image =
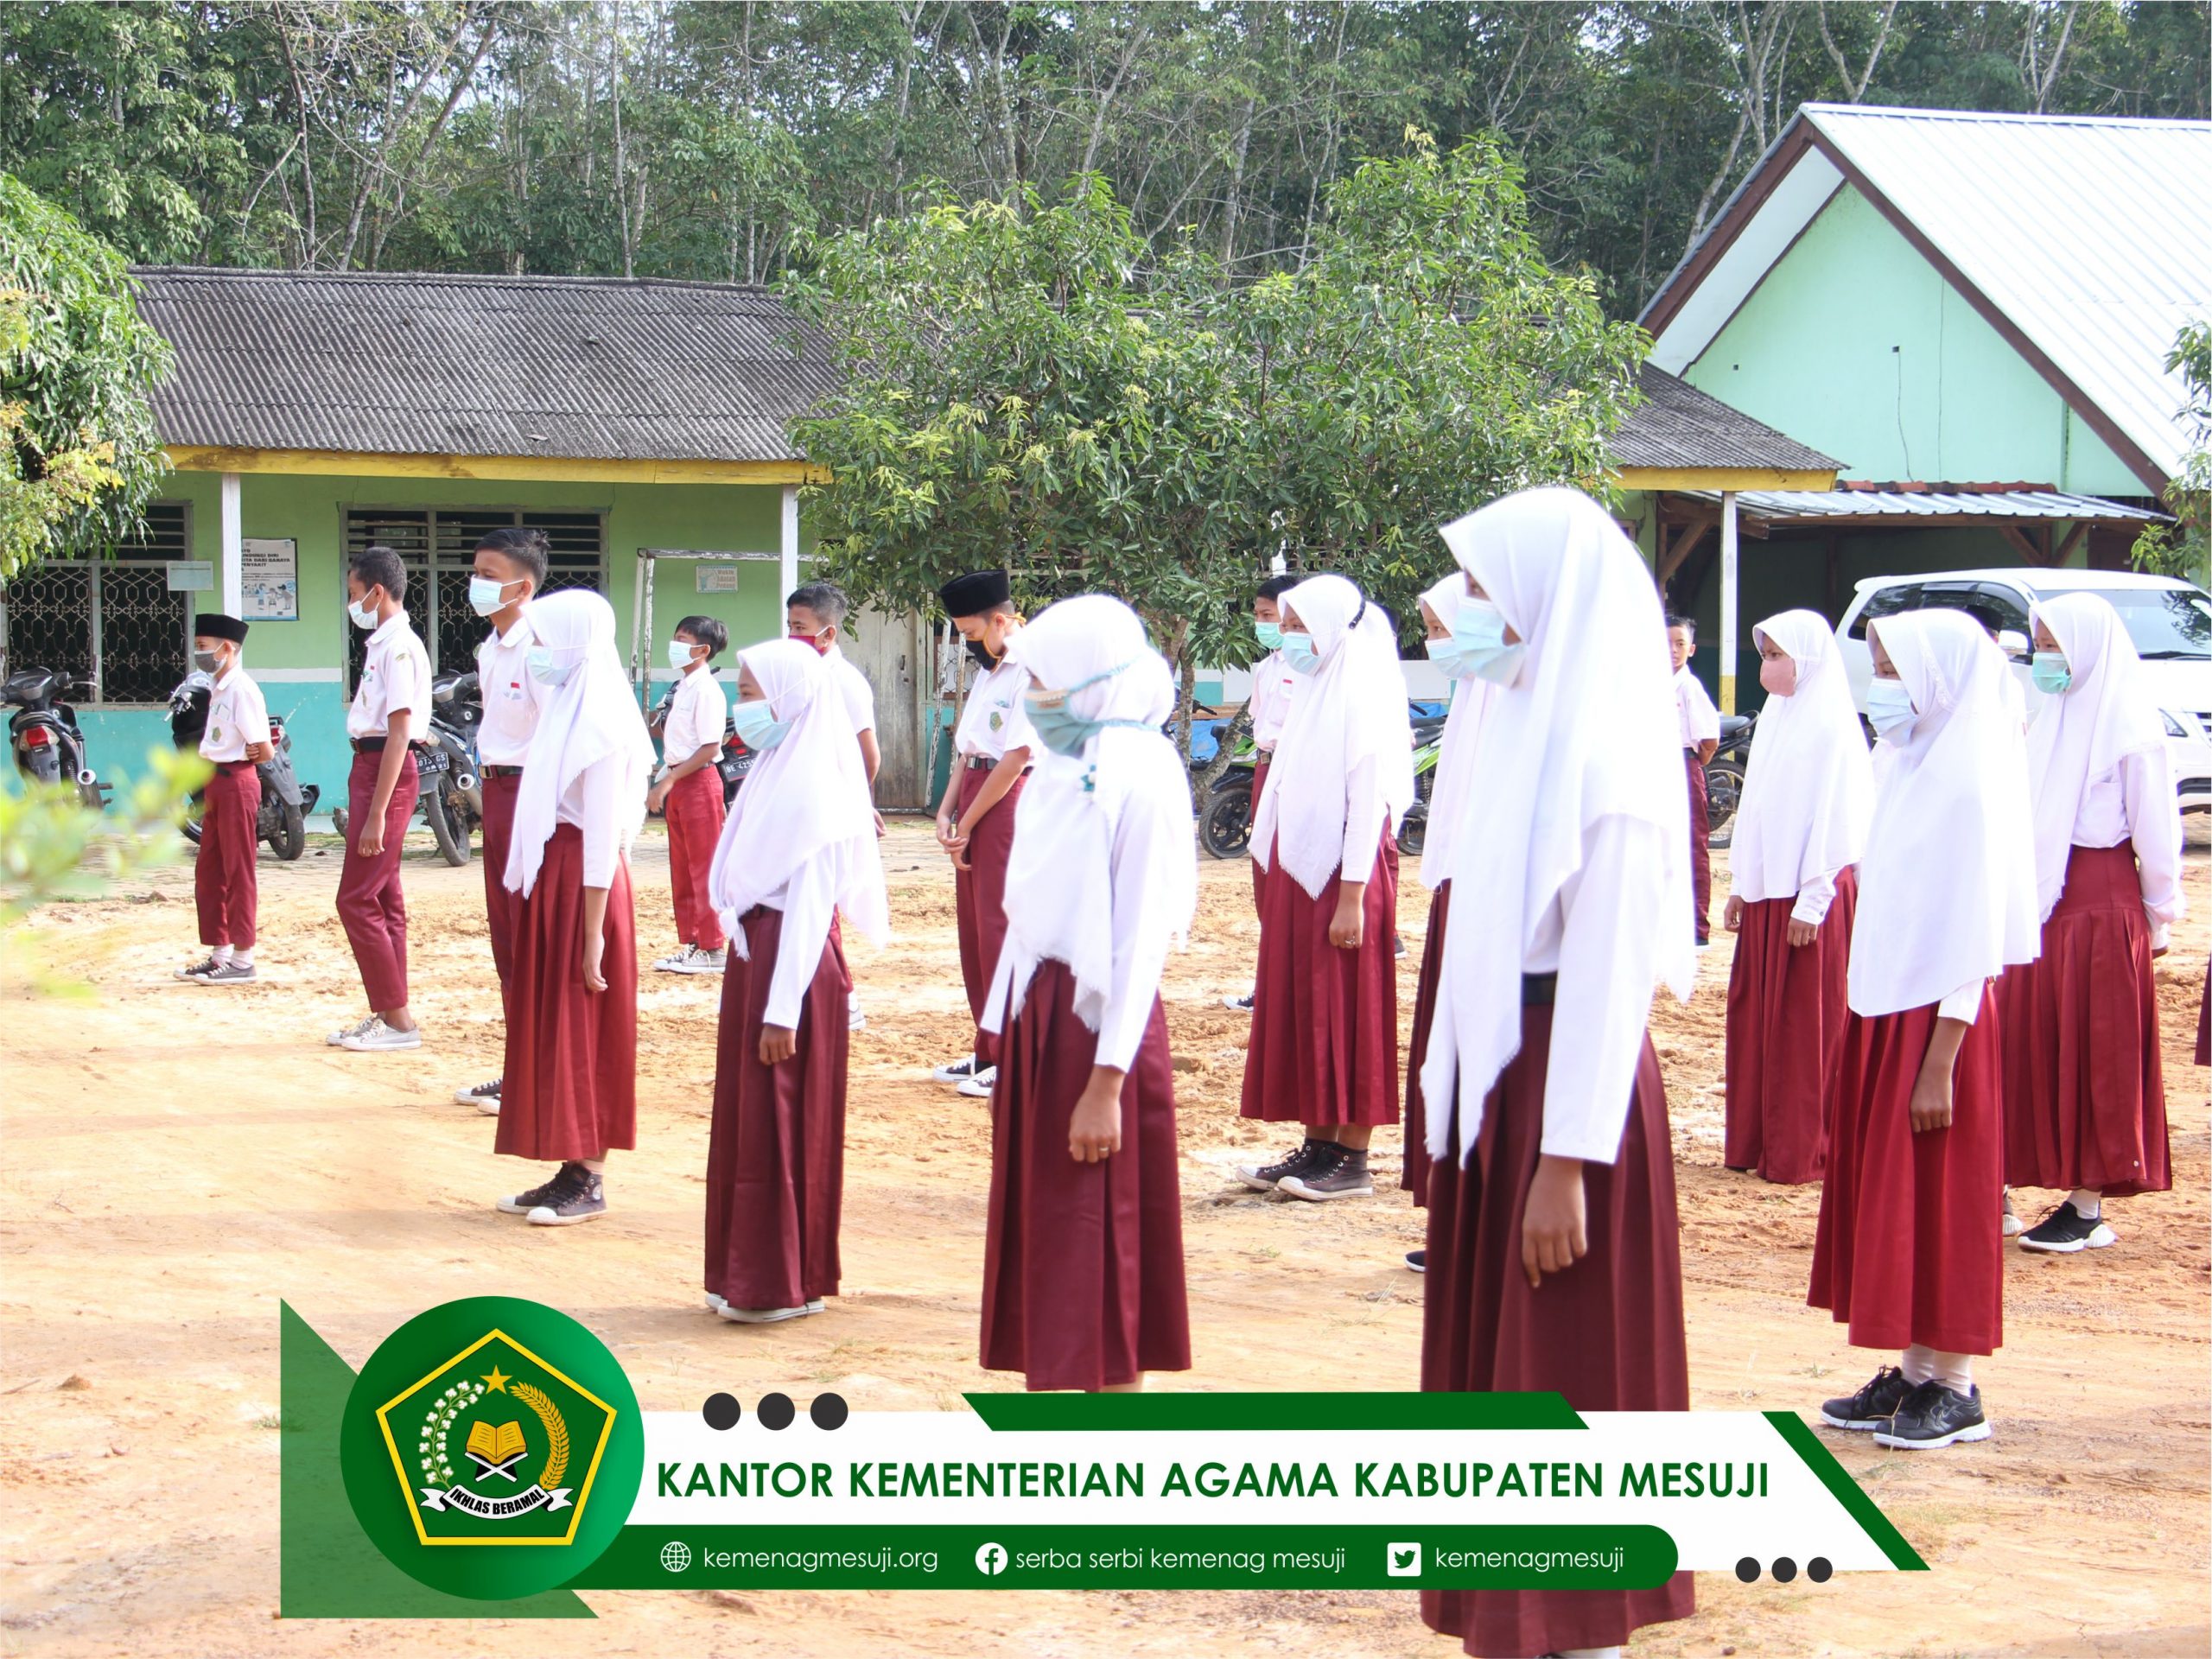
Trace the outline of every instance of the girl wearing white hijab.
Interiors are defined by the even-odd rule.
[[[1550,487],[1510,495],[1442,530],[1467,585],[1452,630],[1465,664],[1495,686],[1476,731],[1466,799],[1448,841],[1452,907],[1424,1073],[1430,1178],[1421,1388],[1446,1391],[1557,1390],[1582,1410],[1687,1410],[1688,1395],[1675,1203],[1663,1085],[1644,1027],[1660,978],[1686,997],[1695,976],[1686,789],[1662,609],[1643,561],[1603,508],[1577,491]],[[1619,1648],[1638,1627],[1691,1614],[1692,1578],[1687,1572],[1642,1591],[1424,1592],[1422,1618],[1476,1654],[1522,1656]]]
[[[1405,1085],[1402,1183],[1417,1208],[1427,1207],[1430,1160],[1426,1142],[1426,1114],[1421,1077],[1443,962],[1450,893],[1449,876],[1453,836],[1469,806],[1470,761],[1482,710],[1496,687],[1474,674],[1475,664],[1452,639],[1452,627],[1466,594],[1465,573],[1457,570],[1420,596],[1427,656],[1451,683],[1451,702],[1433,769],[1425,840],[1420,862],[1421,879],[1433,894],[1417,988]],[[1406,1258],[1414,1270],[1425,1270],[1425,1251],[1413,1251]]]
[[[2026,737],[2042,937],[2039,959],[2005,977],[1998,994],[2005,1053],[2005,1174],[2009,1185],[2071,1190],[2069,1197],[2018,1240],[2024,1249],[2061,1254],[2109,1246],[2118,1236],[2101,1215],[2102,1199],[2170,1189],[2168,1135],[2152,958],[2165,950],[2167,928],[2182,917],[2181,828],[2162,720],[2142,680],[2139,658],[2116,611],[2105,598],[2084,592],[2045,601],[2035,615],[2034,681],[2046,698]]]
[[[1986,1438],[1989,1430],[1972,1376],[1972,1356],[1993,1353],[2002,1340],[2002,1240],[1995,1224],[2003,1190],[2002,1053],[1991,980],[2036,956],[2035,859],[2028,823],[2025,748],[2002,688],[2010,670],[1988,633],[1962,612],[1930,610],[1881,620],[1867,632],[1876,677],[1867,694],[1868,717],[1894,756],[1885,774],[1863,855],[1847,979],[1851,1018],[1842,1046],[1808,1300],[1848,1325],[1853,1345],[1903,1351],[1898,1367],[1883,1367],[1856,1395],[1824,1402],[1822,1419],[1834,1427],[1872,1431],[1879,1445],[1920,1450]]]
[[[837,1293],[850,989],[839,918],[880,942],[888,936],[888,909],[870,791],[851,718],[829,662],[807,641],[779,638],[739,652],[739,700],[733,712],[740,737],[758,756],[723,825],[709,868],[707,892],[731,939],[720,1018],[707,1184],[706,1302],[721,1317],[737,1323],[771,1323],[823,1312],[824,1296]]]
[[[1135,613],[1116,599],[1089,594],[1053,604],[1012,639],[1006,659],[1028,675],[1024,712],[1042,751],[1020,804],[1006,889],[1007,927],[983,1020],[1001,1041],[992,1101],[993,1161],[982,1306],[981,1362],[987,1369],[1022,1371],[1031,1390],[1140,1389],[1147,1371],[1188,1370],[1191,1350],[1182,1250],[1172,1060],[1159,988],[1170,942],[1187,933],[1196,899],[1195,850],[1186,768],[1160,728],[1173,710],[1172,677]]]
[[[498,1208],[541,1225],[575,1224],[606,1213],[602,1170],[607,1151],[635,1147],[636,961],[629,851],[643,817],[645,780],[653,761],[652,747],[616,649],[613,611],[599,594],[574,589],[532,600],[523,611],[533,640],[525,665],[546,693],[518,785],[503,884],[516,897],[503,1090],[494,1150],[526,1158],[560,1160],[560,1170],[543,1185],[499,1200]]]
[[[1280,597],[1285,659],[1301,677],[1253,818],[1252,855],[1265,869],[1261,948],[1241,1107],[1244,1117],[1305,1125],[1304,1142],[1285,1159],[1237,1169],[1247,1185],[1314,1200],[1372,1194],[1365,1154],[1375,1126],[1399,1119],[1395,954],[1398,826],[1414,796],[1410,720],[1392,623],[1344,576],[1309,577]]]
[[[1874,799],[1871,760],[1827,623],[1815,612],[1798,610],[1771,617],[1754,629],[1764,702],[1731,843],[1732,891],[1724,912],[1724,927],[1738,936],[1727,998],[1725,1166],[1779,1183],[1802,1184],[1820,1178],[1826,1152],[1827,1103],[1848,1012],[1846,984],[1859,859],[1866,843]]]

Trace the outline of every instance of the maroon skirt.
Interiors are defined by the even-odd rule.
[[[835,919],[800,1008],[794,1054],[777,1066],[763,1065],[758,1054],[784,917],[781,911],[758,906],[740,919],[750,957],[727,959],[718,1030],[707,1181],[704,1287],[738,1308],[786,1309],[837,1292],[840,1276],[839,1239],[851,982]]]
[[[1909,1116],[1910,1097],[1936,1022],[1936,1005],[1871,1018],[1853,1014],[1843,1041],[1827,1164],[1815,1237],[1808,1305],[1829,1309],[1856,1346],[1897,1351],[1916,1343],[1948,1353],[1988,1355],[2002,1342],[2002,1043],[1997,997],[1986,989],[1976,1022],[1967,1030],[1954,1070],[1954,1122],[1949,1128],[1915,1134]]]
[[[1395,840],[1385,831],[1364,890],[1363,943],[1355,951],[1331,945],[1327,930],[1337,906],[1339,877],[1332,876],[1317,899],[1286,872],[1272,872],[1262,889],[1262,936],[1241,1109],[1246,1118],[1316,1125],[1390,1125],[1400,1118],[1396,978],[1394,957],[1398,856]]]
[[[2148,922],[2133,849],[2124,845],[2109,849],[2072,848],[2063,893],[2042,929],[2040,958],[2008,969],[1997,987],[2004,1054],[2005,1179],[2012,1185],[2061,1189],[2091,1188],[2114,1198],[2171,1188],[2167,1123]]]
[[[976,827],[966,853],[969,868],[956,871],[956,912],[958,946],[963,983],[976,1029],[972,1051],[982,1065],[995,1063],[998,1038],[982,1031],[980,1026],[1006,930],[1004,893],[1014,831],[1015,812],[1027,775],[1018,779]],[[967,757],[956,756],[957,801],[963,813],[993,774],[990,768],[969,766]]]
[[[603,992],[587,991],[581,975],[584,918],[582,831],[575,825],[559,824],[548,840],[533,890],[514,902],[512,977],[506,992],[507,1030],[495,1152],[537,1160],[580,1160],[634,1147],[637,1032],[637,966],[631,881],[626,861],[618,861],[607,898],[602,959]]]
[[[1271,753],[1262,753],[1255,760],[1249,797],[1249,814],[1248,823],[1256,816],[1262,790],[1272,763]],[[1255,912],[1264,916],[1264,886],[1268,872],[1254,856],[1250,860],[1252,881]]]
[[[1173,1070],[1163,1009],[1156,998],[1141,1045],[1122,1087],[1121,1150],[1097,1164],[1077,1163],[1068,1149],[1071,1116],[1093,1069],[1096,1039],[1073,1012],[1074,976],[1064,964],[1048,959],[1037,968],[1020,1010],[1004,1033],[992,1106],[993,1155],[982,1306],[981,1363],[988,1370],[1022,1371],[1030,1390],[1096,1390],[1133,1382],[1141,1372],[1189,1370],[1190,1342],[1181,1229]]]
[[[1522,1047],[1491,1091],[1471,1158],[1440,1160],[1431,1167],[1421,1371],[1424,1391],[1559,1390],[1580,1411],[1687,1411],[1689,1402],[1675,1192],[1663,1082],[1647,1038],[1616,1162],[1583,1164],[1588,1254],[1531,1290],[1522,1268],[1522,1205],[1540,1156],[1553,1008],[1530,1005],[1522,1012]],[[1689,1617],[1694,1611],[1693,1575],[1683,1571],[1653,1590],[1423,1592],[1421,1615],[1432,1630],[1461,1637],[1466,1653],[1521,1659],[1560,1649],[1623,1645],[1639,1626]]]
[[[1754,1170],[1772,1183],[1802,1184],[1819,1179],[1824,1168],[1836,1063],[1848,1017],[1847,975],[1856,893],[1856,870],[1847,868],[1837,874],[1835,895],[1812,944],[1791,946],[1787,938],[1794,898],[1747,903],[1734,954],[1726,1004],[1725,1164],[1732,1170]]]
[[[2212,1066],[2212,961],[2209,959],[2200,1014],[2200,1020],[2194,1061],[2200,1066]]]
[[[1449,881],[1433,891],[1418,980],[1405,1078],[1401,1187],[1411,1193],[1415,1208],[1427,1206],[1431,1160],[1426,1144],[1426,1116],[1421,1079],[1427,1039],[1434,1016],[1438,987],[1444,963],[1444,942],[1449,907]]]

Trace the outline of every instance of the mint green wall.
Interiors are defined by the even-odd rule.
[[[2142,495],[2145,488],[2048,385],[1853,187],[1845,186],[1773,268],[1683,378],[1740,410],[1842,461],[1845,478],[1968,481],[2031,481],[2085,494]]]

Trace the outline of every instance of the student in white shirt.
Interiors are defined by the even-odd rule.
[[[1253,810],[1257,809],[1299,677],[1284,659],[1279,601],[1300,580],[1287,575],[1268,577],[1258,586],[1254,601],[1254,632],[1267,654],[1251,666],[1249,705],[1255,756],[1249,798]],[[1264,885],[1268,872],[1256,855],[1250,861],[1255,906],[1264,929]],[[1235,1012],[1251,1014],[1254,998],[1249,994],[1224,998],[1224,1005]]]
[[[1719,713],[1689,665],[1695,649],[1694,623],[1687,617],[1669,616],[1665,625],[1674,671],[1672,683],[1688,779],[1694,912],[1696,944],[1701,948],[1708,944],[1711,880],[1709,847],[1709,803],[1705,769],[1717,751],[1719,734]]]
[[[476,652],[480,717],[477,740],[482,812],[482,861],[489,932],[504,1003],[512,981],[514,899],[503,883],[521,773],[546,697],[545,688],[527,669],[527,653],[533,640],[524,608],[543,589],[550,568],[550,548],[543,531],[512,525],[490,531],[475,549],[470,590],[471,608],[490,623],[492,630]],[[499,1078],[456,1091],[455,1101],[495,1115],[500,1103]]]
[[[334,905],[355,957],[372,1012],[356,1025],[328,1034],[328,1044],[357,1052],[419,1048],[422,1033],[408,1007],[407,919],[399,865],[405,831],[419,799],[419,778],[410,744],[428,729],[431,682],[428,655],[403,608],[408,582],[404,564],[392,549],[372,545],[352,556],[346,579],[352,625],[369,632],[364,662],[346,725],[354,752],[348,791],[347,843]]]
[[[194,666],[213,680],[200,753],[215,768],[204,791],[200,839],[194,871],[200,943],[211,949],[205,961],[179,970],[177,977],[202,984],[243,983],[256,979],[252,951],[256,942],[257,818],[261,792],[257,766],[275,755],[263,692],[243,668],[242,652],[249,625],[227,614],[207,613],[194,617]]]
[[[2171,1187],[2153,957],[2165,953],[2169,928],[2183,915],[2181,827],[2163,722],[2120,615],[2103,596],[2082,592],[2045,601],[2035,613],[2033,677],[2044,702],[2026,736],[2042,930],[2039,959],[2005,975],[1997,996],[2005,1054],[2005,1177],[2011,1185],[2055,1188],[2069,1193],[2042,1223],[2019,1236],[2023,1249],[2069,1254],[2116,1243],[2102,1201]]]
[[[1027,675],[1006,660],[1007,646],[1023,625],[1004,571],[984,571],[963,575],[940,588],[940,600],[978,668],[955,730],[954,772],[937,815],[938,837],[955,866],[957,918],[963,983],[976,1030],[971,1055],[935,1069],[933,1076],[973,1098],[990,1096],[998,1039],[982,1027],[987,995],[1006,930],[1005,882],[1016,830],[1018,802],[1034,742],[1020,702]]]
[[[728,938],[706,890],[708,873],[725,819],[726,807],[718,760],[729,714],[727,696],[710,664],[728,644],[727,628],[715,619],[695,614],[677,622],[669,650],[670,664],[679,671],[662,732],[663,763],[648,798],[647,809],[664,812],[667,823],[672,899],[680,944],[677,952],[654,963],[658,970],[690,974],[715,974],[723,971]]]
[[[871,796],[880,763],[873,687],[867,676],[842,652],[842,641],[851,604],[843,589],[835,583],[822,580],[804,585],[789,595],[786,603],[787,636],[810,645],[823,657],[854,728]],[[849,1029],[860,1030],[867,1024],[855,989],[849,998]],[[880,836],[885,827],[881,811],[872,807],[874,823]]]

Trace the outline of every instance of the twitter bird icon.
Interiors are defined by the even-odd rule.
[[[1386,1567],[1388,1575],[1394,1577],[1418,1577],[1421,1570],[1421,1545],[1418,1542],[1395,1542],[1386,1545]]]

